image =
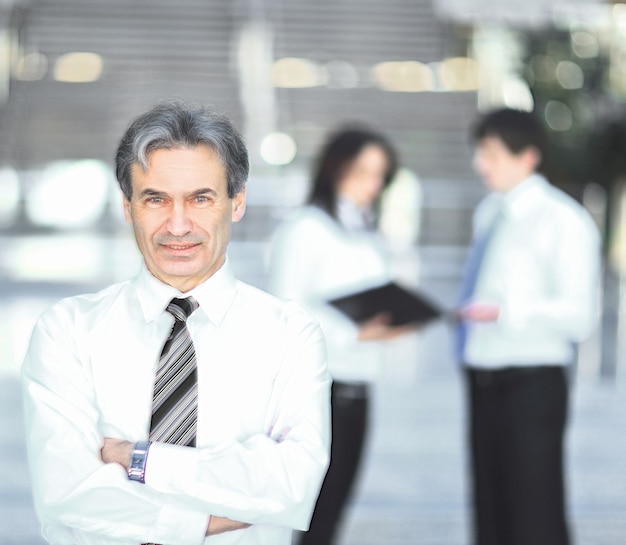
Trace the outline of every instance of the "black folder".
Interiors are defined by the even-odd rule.
[[[329,303],[357,323],[360,323],[380,313],[390,313],[392,325],[424,324],[442,316],[442,310],[435,304],[421,294],[409,290],[393,282],[391,282],[380,286],[330,300]]]

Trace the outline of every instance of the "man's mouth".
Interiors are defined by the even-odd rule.
[[[167,251],[175,253],[184,253],[192,251],[199,246],[199,243],[190,243],[188,244],[164,244],[162,245]]]

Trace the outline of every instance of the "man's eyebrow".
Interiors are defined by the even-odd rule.
[[[165,192],[150,188],[145,188],[147,189],[142,190],[139,196],[140,198],[147,197],[159,196],[160,197],[165,196],[168,194]]]
[[[197,190],[192,193],[191,192],[191,197],[200,196],[200,195],[209,194],[216,196],[218,195],[217,191],[211,188],[207,187],[208,188],[202,188]]]
[[[151,197],[164,197],[168,195],[167,192],[161,191],[151,188],[143,189],[139,195],[140,198]],[[209,187],[201,188],[194,191],[190,194],[190,197],[197,197],[197,196],[209,194],[214,196],[218,195],[217,191]]]

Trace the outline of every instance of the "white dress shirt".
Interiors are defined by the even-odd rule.
[[[270,273],[270,292],[301,302],[320,322],[327,342],[329,358],[329,371],[335,380],[350,382],[368,382],[374,380],[379,374],[383,355],[381,345],[374,342],[359,342],[358,337],[358,327],[348,318],[326,302],[331,299],[383,284],[390,279],[390,266],[379,235],[363,228],[366,220],[357,214],[354,206],[342,200],[339,210],[344,224],[340,224],[316,206],[306,206],[292,212],[279,226],[272,239],[269,267]]]
[[[328,463],[330,378],[327,371],[325,346],[320,327],[295,303],[285,303],[234,278],[227,263],[208,280],[185,295],[157,280],[145,269],[135,279],[112,286],[98,293],[68,298],[49,309],[37,322],[22,370],[29,456],[35,504],[45,537],[54,545],[86,545],[158,543],[164,545],[202,545],[210,514],[252,524],[249,528],[209,537],[205,543],[288,545],[292,529],[306,529]],[[171,298],[193,295],[200,305],[187,322],[197,355],[199,388],[197,449],[153,442],[148,455],[145,484],[130,481],[121,465],[101,463],[100,450],[105,436],[133,441],[146,440],[150,424],[154,377],[163,343],[174,321],[164,310]]]
[[[585,339],[592,331],[599,315],[598,302],[600,258],[600,240],[598,231],[591,217],[580,204],[547,182],[542,176],[535,174],[506,194],[491,194],[478,206],[474,220],[475,235],[479,236],[500,215],[481,264],[472,300],[497,304],[500,310],[499,319],[494,323],[469,323],[464,361],[472,367],[485,368],[546,364],[565,365],[573,361],[575,343]]]

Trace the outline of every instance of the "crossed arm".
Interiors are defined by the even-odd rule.
[[[103,445],[101,449],[101,458],[104,463],[116,463],[120,465],[128,472],[132,453],[135,445],[129,441],[105,437]],[[247,528],[251,524],[231,520],[225,517],[214,516],[210,516],[206,531],[206,536],[212,536],[231,531]]]

